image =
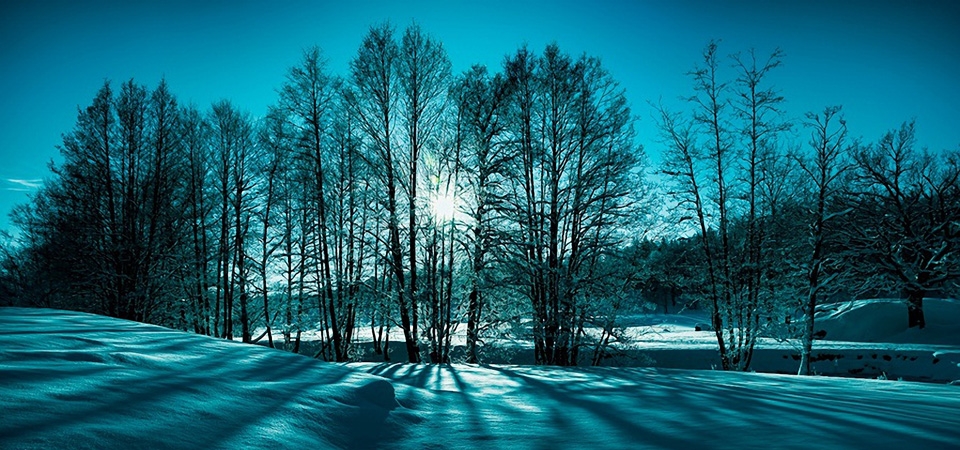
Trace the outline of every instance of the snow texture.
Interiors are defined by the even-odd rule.
[[[693,370],[641,368],[553,368],[522,366],[438,366],[391,364],[331,364],[279,351],[82,313],[36,309],[0,308],[0,448],[259,448],[522,449],[819,448],[926,449],[960,448],[960,387],[941,384]]]
[[[818,308],[815,330],[826,332],[825,339],[814,341],[812,363],[814,374],[845,377],[897,379],[943,383],[960,382],[960,301],[944,299],[926,299],[927,325],[924,329],[907,329],[905,301],[880,299],[825,304]],[[716,337],[714,331],[696,331],[697,325],[710,322],[704,313],[694,311],[681,314],[643,314],[620,317],[627,340],[616,344],[600,365],[620,367],[650,367],[701,370],[711,370],[721,366]],[[800,339],[780,340],[762,336],[758,342],[751,365],[752,370],[768,373],[796,374],[799,368],[801,345]],[[499,364],[534,364],[534,352],[529,340],[504,340],[488,339],[486,343],[510,350],[484,353],[484,362]],[[405,351],[401,329],[395,328],[391,337],[392,355],[401,358]],[[463,323],[454,335],[454,356],[463,355],[466,327]],[[367,362],[380,362],[383,356],[374,354],[370,343],[362,343],[360,348],[366,351],[361,357]],[[310,349],[321,332],[304,333]],[[587,332],[599,333],[588,328]]]
[[[924,306],[926,325],[924,329],[908,328],[906,301],[898,299],[878,299],[874,300],[861,300],[821,305],[815,317],[816,329],[826,331],[825,340],[837,341],[874,342],[949,345],[960,345],[960,301],[945,299],[925,299]]]
[[[322,448],[377,447],[379,443],[402,438],[400,432],[412,425],[415,416],[398,410],[392,385],[382,378],[363,374],[354,370],[271,349],[205,337],[144,324],[79,313],[52,310],[4,308],[0,311],[0,380],[0,448]]]

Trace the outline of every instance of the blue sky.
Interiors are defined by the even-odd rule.
[[[164,76],[181,103],[205,107],[225,97],[254,115],[261,115],[272,102],[288,68],[298,62],[303,49],[316,44],[324,50],[332,71],[343,75],[369,26],[388,20],[400,29],[415,21],[444,44],[457,74],[479,62],[498,69],[504,57],[525,43],[538,52],[555,40],[566,53],[597,55],[625,89],[638,118],[639,141],[655,159],[658,153],[648,100],[682,106],[676,97],[690,94],[689,72],[709,39],[720,39],[722,55],[754,48],[763,55],[780,46],[786,54],[783,66],[770,77],[786,98],[789,118],[830,105],[843,104],[852,135],[871,141],[908,119],[917,118],[919,143],[932,149],[958,148],[960,137],[960,2],[944,1],[572,1],[301,1],[111,1],[13,0],[0,6],[0,230],[9,228],[8,213],[14,204],[26,202],[37,181],[48,176],[47,162],[57,160],[60,135],[73,129],[78,107],[86,107],[106,78],[117,84],[131,78],[152,87]]]

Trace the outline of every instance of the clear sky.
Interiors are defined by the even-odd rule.
[[[754,48],[763,55],[780,46],[786,54],[783,66],[770,77],[786,98],[790,117],[842,103],[852,135],[871,141],[908,119],[917,118],[919,144],[935,150],[960,146],[960,1],[664,1],[379,1],[120,1],[6,0],[0,8],[0,229],[9,229],[8,213],[15,204],[26,202],[38,180],[48,176],[47,162],[58,159],[57,145],[75,123],[77,108],[89,105],[105,78],[117,84],[131,78],[152,88],[164,76],[181,103],[205,107],[224,97],[258,117],[277,99],[276,91],[289,67],[297,63],[303,49],[316,44],[323,49],[333,72],[344,74],[369,26],[388,20],[400,29],[414,21],[444,43],[456,74],[479,62],[498,69],[504,57],[525,43],[538,52],[555,40],[566,53],[596,55],[625,88],[639,122],[639,139],[654,159],[658,153],[648,100],[680,106],[677,97],[690,94],[689,72],[709,39],[720,39],[722,55]]]

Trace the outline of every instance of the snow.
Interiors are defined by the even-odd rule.
[[[838,341],[960,345],[960,300],[932,299],[924,300],[924,308],[926,325],[924,329],[909,329],[907,321],[907,306],[904,300],[892,299],[859,300],[831,304],[821,305],[815,317],[816,329],[826,331],[825,340]]]
[[[925,299],[927,325],[923,330],[907,328],[905,303],[901,300],[879,299],[826,304],[817,310],[815,330],[827,330],[826,339],[814,341],[812,367],[815,374],[831,376],[898,379],[944,383],[960,381],[960,304],[957,300]],[[621,317],[626,341],[616,344],[616,350],[601,364],[605,366],[712,370],[721,366],[715,332],[711,331],[696,331],[696,325],[710,322],[703,312],[689,311],[681,314],[640,314]],[[795,374],[799,366],[801,344],[800,340],[781,340],[762,336],[756,346],[751,368],[757,372]],[[484,355],[484,362],[499,364],[534,364],[534,352],[529,340],[507,340],[485,339],[488,344],[495,344],[509,351],[489,352]],[[391,336],[391,346],[394,359],[404,359],[403,336],[399,328],[393,328]],[[463,356],[466,325],[457,327],[453,338],[453,357]],[[368,362],[382,362],[382,356],[374,354],[370,342],[360,342],[359,347],[365,350],[361,360]],[[319,332],[304,333],[305,339],[319,339]]]
[[[338,365],[270,349],[82,313],[0,307],[0,448],[359,448],[434,449],[715,448],[824,448],[960,448],[960,387],[928,383],[654,368],[555,368],[509,365],[486,366],[466,365],[441,366],[365,363]],[[949,348],[942,355],[960,355]]]
[[[0,448],[331,448],[353,446],[375,446],[380,440],[393,439],[416,417],[398,411],[391,383],[338,365],[322,364],[305,357],[265,348],[209,338],[159,327],[79,313],[52,310],[5,308],[0,313],[0,423]]]
[[[553,368],[522,366],[455,366],[451,367],[367,364],[366,371],[393,379],[402,405],[428,412],[423,425],[427,436],[443,436],[446,446],[465,448],[781,448],[785,449],[834,448],[947,448],[960,446],[960,420],[955,413],[960,401],[956,387],[902,382],[824,378],[802,378],[794,376],[639,368]]]
[[[906,302],[896,299],[859,300],[821,305],[815,317],[815,330],[826,331],[825,339],[813,341],[813,370],[818,374],[835,376],[903,379],[946,383],[960,379],[960,301],[928,298],[924,302],[926,325],[924,329],[908,329]],[[648,317],[630,324],[627,332],[636,341],[617,363],[623,365],[637,365],[629,357],[633,354],[645,356],[649,362],[639,363],[664,368],[703,369],[720,366],[715,335],[712,331],[694,331],[694,323],[707,322],[703,316],[661,315]],[[771,338],[761,338],[755,350],[752,368],[757,371],[787,374],[796,373],[799,365],[800,342],[796,340],[779,341]]]

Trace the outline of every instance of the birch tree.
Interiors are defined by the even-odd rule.
[[[477,351],[487,292],[493,286],[493,248],[505,241],[500,230],[503,226],[503,210],[505,206],[504,190],[511,162],[515,154],[506,141],[507,109],[510,91],[507,81],[502,75],[489,75],[485,66],[475,66],[464,74],[455,88],[457,96],[460,125],[458,144],[461,149],[454,158],[461,166],[464,173],[466,205],[471,227],[466,237],[469,261],[466,344],[467,363],[479,363]]]
[[[385,244],[385,250],[394,288],[409,362],[420,362],[419,346],[413,318],[413,305],[405,267],[400,225],[400,198],[403,181],[400,168],[402,160],[398,149],[396,131],[399,112],[396,88],[396,69],[399,51],[393,36],[393,28],[385,24],[371,29],[365,38],[356,57],[351,63],[351,87],[347,94],[347,100],[359,122],[368,152],[366,159],[367,164],[377,169],[372,174],[385,191],[381,201],[386,213],[387,238]]]
[[[421,161],[425,151],[438,152],[440,143],[440,128],[446,105],[446,95],[450,74],[450,63],[441,43],[424,33],[418,25],[414,24],[405,29],[398,50],[396,72],[405,142],[407,149],[405,171],[408,213],[407,239],[408,275],[408,293],[412,340],[418,342],[419,316],[419,300],[422,294],[418,281],[418,230],[421,225],[418,221],[418,206],[422,201],[418,194],[420,181]]]
[[[695,94],[687,99],[692,109],[689,120],[660,106],[658,115],[662,143],[667,147],[662,172],[672,179],[671,198],[687,212],[681,219],[695,219],[705,267],[707,287],[699,293],[708,300],[712,326],[717,337],[721,366],[726,370],[748,370],[752,359],[753,349],[767,318],[773,320],[773,301],[779,295],[773,291],[769,234],[778,204],[785,200],[784,189],[789,171],[788,163],[779,152],[776,136],[790,126],[778,119],[783,98],[765,81],[769,72],[780,65],[781,53],[775,50],[765,62],[759,64],[753,51],[748,56],[734,55],[732,59],[738,75],[733,86],[723,79],[717,42],[710,42],[704,50],[701,63],[689,74],[693,80]]]
[[[822,114],[807,113],[805,126],[812,131],[808,147],[812,150],[807,157],[799,158],[799,164],[806,179],[805,197],[815,199],[808,213],[807,231],[811,249],[806,269],[807,289],[803,306],[804,319],[802,331],[802,348],[799,375],[810,375],[815,313],[818,302],[834,290],[835,281],[840,274],[837,267],[838,255],[833,254],[836,250],[837,232],[835,222],[845,211],[841,209],[840,197],[845,187],[844,176],[850,167],[847,158],[852,149],[847,141],[847,127],[839,106],[831,106],[824,109]]]

